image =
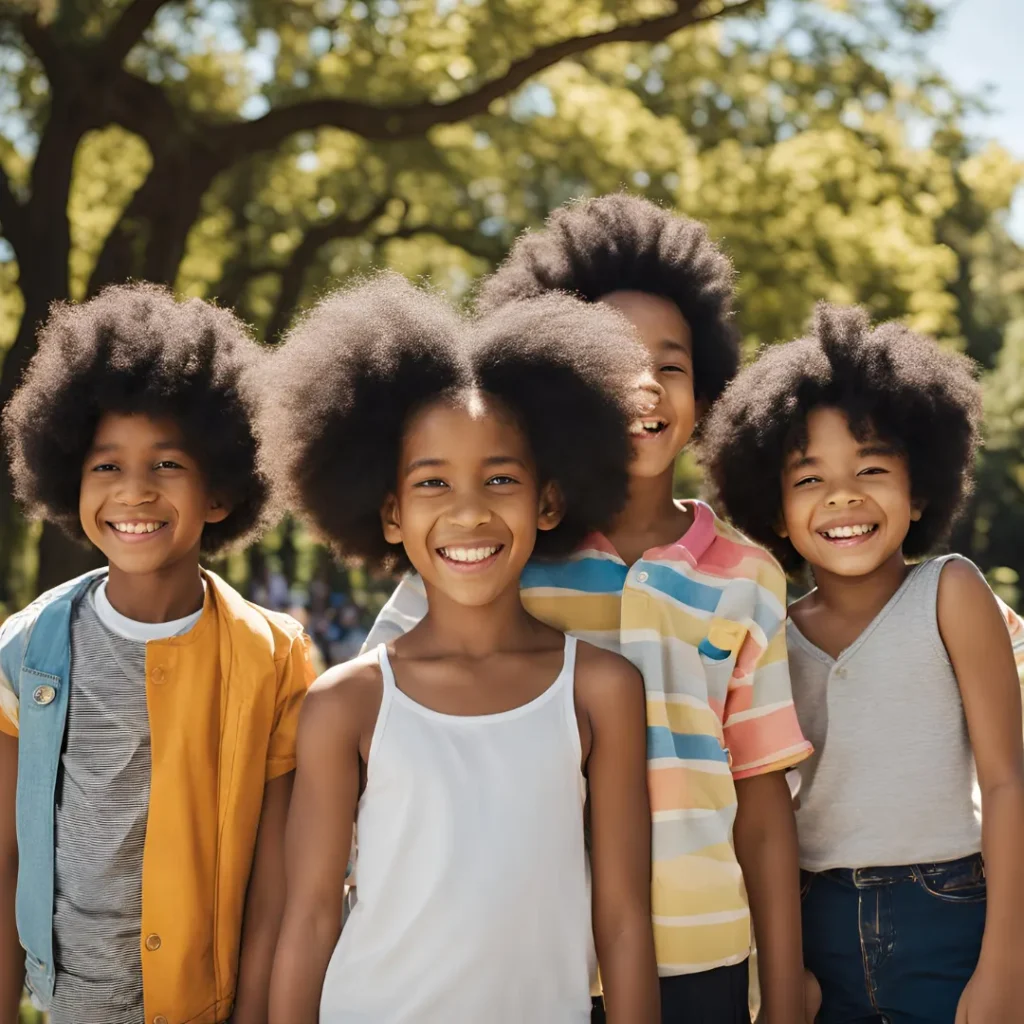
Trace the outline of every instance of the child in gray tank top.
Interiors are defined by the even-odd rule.
[[[955,555],[927,559],[947,536],[970,491],[981,416],[980,396],[969,361],[892,322],[873,328],[864,311],[821,305],[807,337],[772,349],[741,375],[713,413],[705,434],[703,457],[722,504],[736,524],[771,550],[791,573],[809,567],[816,588],[791,606],[788,639],[794,698],[802,729],[816,751],[799,769],[798,839],[801,865],[805,963],[822,1024],[859,1021],[942,1024],[1019,1020],[1024,1002],[1024,875],[1018,865],[1024,841],[1024,746],[1021,731],[1021,694],[1009,626],[1019,636],[1021,623],[994,595],[972,562]]]

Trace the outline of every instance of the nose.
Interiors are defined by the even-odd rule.
[[[133,507],[149,503],[156,499],[156,490],[148,474],[123,471],[119,476],[117,486],[114,493],[115,499],[122,504]]]
[[[640,411],[642,415],[651,413],[657,408],[665,393],[662,385],[650,374],[646,374],[640,384],[641,395],[640,402],[641,407]]]
[[[826,506],[831,509],[856,508],[863,503],[863,498],[854,486],[845,484],[836,486],[826,497]]]
[[[490,510],[480,495],[473,494],[464,496],[453,503],[448,512],[448,519],[454,525],[460,528],[470,530],[474,529],[489,522],[492,516]]]

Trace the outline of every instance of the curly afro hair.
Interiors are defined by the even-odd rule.
[[[196,299],[179,302],[165,289],[148,284],[114,285],[83,305],[55,304],[38,337],[38,347],[20,386],[4,410],[3,423],[17,497],[31,514],[55,523],[75,540],[86,540],[79,519],[79,495],[82,467],[100,419],[107,412],[172,418],[182,428],[186,446],[200,464],[205,477],[232,511],[222,522],[205,525],[200,546],[205,554],[217,554],[256,535],[268,516],[270,489],[258,468],[254,404],[244,396],[240,381],[263,355],[241,322],[230,312]]]
[[[268,473],[279,483],[290,506],[300,511],[341,558],[357,558],[387,570],[409,567],[404,551],[383,538],[379,510],[397,485],[397,465],[406,423],[417,410],[437,399],[455,399],[480,391],[495,397],[520,422],[533,452],[541,482],[556,481],[565,500],[566,516],[555,530],[537,533],[536,554],[549,557],[567,553],[591,530],[606,525],[625,502],[631,447],[627,427],[637,412],[647,357],[627,321],[611,309],[590,307],[561,294],[510,305],[481,320],[463,318],[441,299],[415,287],[396,274],[385,274],[325,298],[295,327],[263,373],[265,390],[277,398],[264,403],[262,451]]]
[[[738,376],[709,415],[699,453],[719,505],[740,529],[770,550],[790,573],[802,567],[804,561],[789,541],[778,536],[773,528],[782,518],[781,474],[787,455],[807,445],[806,418],[815,408],[830,407],[844,412],[857,439],[876,437],[898,447],[908,458],[913,498],[924,505],[921,520],[912,523],[902,550],[911,559],[932,552],[948,535],[972,490],[974,457],[980,442],[981,398],[971,361],[892,321],[873,327],[865,309],[818,304],[808,336],[770,349]]]
[[[511,301],[534,297],[557,289],[592,303],[617,290],[639,291],[667,298],[679,308],[692,333],[696,398],[714,403],[739,366],[739,335],[733,323],[734,272],[729,258],[709,238],[706,228],[698,222],[666,210],[645,199],[622,193],[572,203],[554,211],[541,231],[521,234],[503,265],[483,283],[477,302],[480,312],[490,312]]]

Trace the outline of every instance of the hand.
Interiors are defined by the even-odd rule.
[[[822,997],[820,985],[815,976],[809,971],[805,969],[804,974],[805,1006],[805,1018],[806,1024],[814,1024],[822,1004]]]
[[[1008,966],[1000,970],[990,970],[980,963],[960,998],[955,1020],[956,1024],[1012,1024],[1020,1019],[1020,1008],[1024,1003],[1024,978],[1019,970]]]

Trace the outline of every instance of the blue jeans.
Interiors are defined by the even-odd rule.
[[[958,1001],[978,962],[986,913],[986,884],[981,854],[950,862],[879,868],[840,869],[814,874],[803,872],[801,892],[805,965],[819,980],[823,1000],[818,1024],[953,1024]]]

